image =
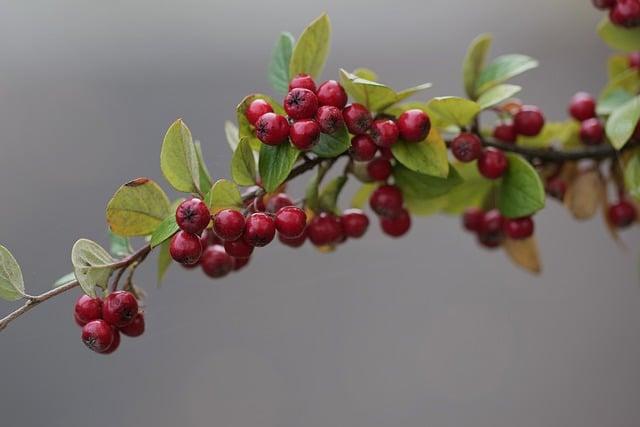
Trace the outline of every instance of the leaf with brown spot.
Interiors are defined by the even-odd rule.
[[[591,170],[580,174],[571,182],[567,190],[564,201],[565,205],[577,220],[585,220],[594,216],[603,202],[605,197],[605,186],[599,171],[595,170]]]
[[[535,237],[529,237],[531,238],[517,240],[507,238],[502,245],[505,251],[514,264],[534,274],[539,274],[542,270],[537,244]]]

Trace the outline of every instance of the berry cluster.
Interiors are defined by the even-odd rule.
[[[579,134],[581,142],[585,145],[598,145],[604,142],[605,132],[603,124],[596,114],[596,101],[594,97],[588,93],[584,92],[577,92],[571,99],[568,107],[568,111],[571,117],[581,123]]]
[[[490,249],[499,247],[506,238],[517,240],[525,239],[531,237],[534,231],[534,222],[531,216],[511,219],[503,217],[497,209],[493,209],[486,211],[479,208],[469,208],[463,215],[463,225],[466,230],[475,233],[480,244],[485,247]]]
[[[640,25],[640,0],[591,0],[594,6],[599,9],[609,11],[609,20],[615,25],[628,28]]]
[[[130,337],[137,337],[143,334],[145,328],[144,313],[140,311],[137,299],[131,292],[123,291],[114,291],[103,299],[98,297],[93,298],[87,295],[83,295],[76,301],[74,309],[74,317],[76,322],[82,329],[82,341],[90,349],[101,354],[111,354],[120,346],[120,333]]]

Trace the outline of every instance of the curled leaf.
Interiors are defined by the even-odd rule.
[[[98,244],[90,240],[84,239],[80,239],[74,245],[72,249],[71,257],[75,275],[81,287],[86,294],[93,297],[96,295],[95,290],[96,286],[106,289],[108,280],[113,270],[115,261],[107,251]]]

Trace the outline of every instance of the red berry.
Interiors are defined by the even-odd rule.
[[[339,218],[332,214],[324,212],[322,212],[311,220],[307,228],[307,235],[312,243],[317,246],[323,246],[338,243],[344,236],[343,226]]]
[[[275,213],[285,206],[293,206],[294,203],[289,196],[285,193],[279,193],[269,198],[266,204],[266,211],[271,213]]]
[[[381,147],[379,148],[380,156],[383,158],[390,160],[393,158],[393,154],[390,148],[388,147]]]
[[[484,213],[480,227],[479,232],[483,234],[490,234],[501,233],[502,231],[504,219],[500,212],[496,209],[492,209]]]
[[[270,243],[274,238],[276,229],[274,221],[270,215],[258,212],[252,214],[247,218],[244,233],[244,238],[246,242],[255,247],[263,247]]]
[[[628,57],[629,65],[630,68],[640,69],[640,51],[636,51],[636,52],[629,53]]]
[[[430,130],[431,126],[430,120],[427,114],[423,111],[419,109],[412,109],[404,112],[397,118],[397,126],[399,130],[400,138],[406,141],[413,142],[418,142],[424,140],[427,136]]]
[[[309,119],[314,117],[318,108],[318,99],[314,92],[310,90],[302,88],[294,88],[286,95],[284,102],[284,108],[288,116],[294,120]]]
[[[227,253],[231,256],[235,258],[247,258],[253,253],[254,247],[247,243],[242,237],[237,240],[233,241],[228,241],[224,243],[224,248]]]
[[[484,219],[484,212],[481,208],[473,207],[466,210],[463,215],[463,225],[466,230],[473,232],[478,232],[481,230]]]
[[[181,203],[176,210],[176,221],[180,229],[189,233],[196,234],[200,234],[208,225],[210,221],[210,212],[206,204],[201,200],[197,198],[192,198]]]
[[[180,231],[173,236],[170,245],[170,255],[175,261],[184,264],[194,264],[198,262],[202,252],[202,244],[199,237],[197,235],[183,231]]]
[[[140,311],[134,318],[130,324],[120,328],[120,332],[121,332],[127,336],[132,337],[137,337],[143,334],[145,329],[145,325],[144,314]]]
[[[344,211],[341,217],[343,227],[345,235],[352,238],[358,238],[364,235],[368,228],[369,224],[369,220],[366,214],[365,214],[359,209],[349,209]]]
[[[273,112],[273,109],[269,103],[263,99],[254,99],[245,110],[245,115],[247,119],[251,125],[255,125],[258,119],[264,114],[268,113]]]
[[[207,247],[214,244],[222,244],[222,240],[217,236],[213,230],[214,229],[205,229],[202,233],[200,237],[200,239],[202,246],[203,250]]]
[[[80,320],[74,312],[74,320],[77,325],[81,327],[83,327],[86,323]]]
[[[382,185],[375,190],[371,195],[369,201],[371,209],[380,216],[391,217],[395,216],[400,213],[403,205],[403,196],[401,190],[397,187],[393,185]]]
[[[559,178],[552,178],[547,182],[546,186],[546,190],[549,195],[559,200],[563,200],[567,189],[567,184],[563,179]]]
[[[371,136],[376,145],[380,147],[389,147],[397,142],[399,135],[399,131],[395,122],[390,119],[378,119],[373,122],[371,126]]]
[[[377,146],[369,135],[355,135],[351,140],[351,152],[354,159],[358,161],[367,161],[373,159],[377,150]]]
[[[317,97],[320,105],[330,105],[340,109],[344,108],[347,102],[347,94],[342,86],[336,80],[328,80],[319,86],[317,90]]]
[[[510,219],[505,219],[503,223],[503,231],[509,238],[514,239],[524,239],[532,236],[534,231],[534,223],[532,218],[529,216],[525,217]]]
[[[200,264],[205,274],[212,278],[218,278],[226,276],[233,268],[233,262],[232,258],[221,245],[214,245],[209,247],[203,252]]]
[[[223,209],[214,216],[213,228],[217,236],[224,241],[235,240],[243,235],[245,223],[245,216],[240,212],[233,209]]]
[[[139,309],[137,300],[131,292],[123,291],[115,291],[110,294],[104,299],[103,308],[103,319],[113,326],[119,327],[123,327],[131,323],[137,314]]]
[[[243,268],[249,263],[250,259],[251,258],[233,258],[232,256],[233,266],[233,271],[237,271]]]
[[[456,159],[462,162],[470,162],[477,159],[480,155],[482,150],[482,143],[480,139],[477,135],[469,133],[461,133],[452,140],[451,147],[452,153]]]
[[[622,200],[617,203],[610,205],[608,209],[608,218],[610,222],[618,228],[625,228],[631,225],[635,221],[637,217],[637,213],[634,205],[626,200]]]
[[[610,21],[616,25],[620,26],[631,27],[638,25],[640,21],[640,1],[636,0],[617,0],[616,5],[610,10],[609,17]]]
[[[336,107],[329,105],[325,105],[318,108],[316,115],[316,120],[320,127],[322,133],[329,134],[333,134],[344,126],[344,122],[342,114],[340,110]]]
[[[568,110],[571,116],[575,119],[579,121],[584,121],[588,119],[592,118],[596,116],[596,102],[592,95],[588,93],[584,92],[578,92],[572,97],[569,105]]]
[[[483,150],[478,160],[478,170],[483,176],[489,179],[496,179],[502,176],[508,167],[508,161],[503,152],[495,148],[489,147]]]
[[[544,126],[545,120],[541,111],[538,107],[530,105],[525,105],[514,115],[514,124],[516,132],[521,135],[530,136],[535,136],[539,134]]]
[[[371,114],[367,108],[361,104],[357,103],[353,103],[345,107],[342,112],[343,119],[350,133],[357,135],[366,133],[372,122],[372,118]]]
[[[494,249],[499,247],[502,243],[504,239],[504,235],[500,232],[496,233],[480,233],[477,235],[478,241],[481,245],[488,249]]]
[[[299,120],[293,123],[290,127],[290,138],[293,145],[301,150],[309,150],[319,141],[321,130],[316,120],[306,119],[304,120]]]
[[[83,343],[90,349],[98,353],[102,353],[109,349],[114,339],[114,331],[111,325],[104,320],[98,319],[90,322],[83,326],[81,335]]]
[[[603,10],[612,8],[615,4],[617,0],[592,0],[593,5],[597,8]]]
[[[379,157],[370,161],[367,165],[367,171],[369,175],[373,180],[380,181],[386,181],[392,173],[392,166],[389,160]]]
[[[77,322],[83,325],[91,321],[102,318],[102,300],[99,298],[93,298],[87,295],[81,295],[75,303],[74,312],[75,318]]]
[[[380,220],[381,227],[384,233],[392,237],[400,237],[407,233],[410,228],[411,224],[411,218],[408,211],[405,209],[401,209],[397,215],[393,217],[382,217]]]
[[[289,135],[289,124],[287,120],[284,116],[270,112],[262,115],[256,122],[256,136],[259,140],[268,145],[278,145],[286,141]]]
[[[285,237],[281,234],[278,235],[280,242],[288,246],[295,248],[302,246],[306,240],[307,236],[306,230],[301,234],[303,235],[290,239]]]
[[[588,145],[597,145],[603,142],[604,138],[604,127],[598,118],[592,118],[586,120],[581,123],[579,135],[581,140],[583,144]]]
[[[298,88],[303,88],[311,91],[315,93],[316,91],[316,85],[313,79],[310,75],[306,74],[300,74],[291,79],[289,86],[289,91]]]
[[[276,214],[275,219],[275,225],[278,232],[289,239],[298,237],[304,233],[306,226],[307,218],[305,212],[300,208],[293,206],[282,207]]]
[[[493,137],[497,140],[501,142],[508,143],[515,143],[517,140],[517,133],[514,125],[510,123],[509,124],[505,123],[500,123],[495,126],[493,133]]]
[[[120,333],[117,327],[112,327],[113,333],[113,339],[111,345],[104,351],[100,353],[103,354],[110,354],[116,351],[120,344]]]

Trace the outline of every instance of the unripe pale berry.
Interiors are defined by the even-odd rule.
[[[200,234],[208,225],[210,221],[210,212],[206,204],[201,200],[197,198],[192,198],[181,203],[176,210],[176,222],[183,231],[194,234]]]
[[[217,236],[224,241],[235,240],[243,235],[245,224],[245,217],[241,212],[234,209],[223,209],[214,216],[213,228]]]
[[[502,176],[508,167],[508,160],[502,151],[491,147],[483,149],[478,160],[478,170],[483,176],[489,179],[496,179]]]
[[[90,349],[98,353],[102,353],[109,349],[114,339],[114,331],[109,323],[102,319],[98,319],[90,322],[83,326],[81,335],[83,343]]]
[[[250,124],[255,126],[257,121],[262,115],[273,111],[273,109],[269,103],[263,99],[255,99],[248,105],[245,111],[245,115]]]
[[[320,105],[330,105],[340,109],[344,108],[348,100],[347,94],[343,87],[335,80],[328,80],[319,86],[316,93]]]
[[[364,105],[357,103],[349,104],[343,109],[342,113],[344,121],[350,133],[357,135],[366,133],[371,125],[372,121],[372,117],[370,112]]]
[[[270,112],[260,116],[256,123],[256,136],[259,140],[268,145],[278,145],[286,141],[289,136],[289,124],[287,120],[284,116]]]
[[[214,245],[209,247],[203,252],[200,264],[205,274],[212,278],[218,278],[226,276],[233,268],[233,261],[231,257],[221,245]]]
[[[319,125],[315,120],[307,119],[299,120],[290,125],[290,135],[291,143],[297,148],[301,150],[310,150],[319,141],[321,130]]]
[[[170,243],[170,255],[175,261],[184,264],[193,264],[197,263],[202,252],[202,244],[198,236],[181,230],[174,235]]]
[[[478,232],[481,230],[484,218],[484,212],[481,208],[473,207],[466,210],[463,215],[463,225],[466,230],[473,232]]]
[[[584,92],[578,92],[572,97],[569,105],[568,110],[571,116],[575,119],[581,122],[596,116],[596,102],[592,95],[588,93]]]
[[[145,329],[145,325],[144,314],[140,311],[134,318],[132,322],[125,326],[120,328],[120,332],[127,336],[132,337],[137,337],[143,334]]]
[[[512,123],[500,123],[495,126],[493,133],[493,137],[497,140],[501,142],[508,143],[515,143],[517,140],[517,133],[515,127]]]
[[[503,222],[503,230],[506,236],[512,239],[524,239],[532,236],[534,231],[534,223],[532,218],[529,216],[519,218],[505,219]]]
[[[115,291],[110,294],[104,299],[103,306],[103,319],[112,325],[120,328],[130,324],[138,313],[139,309],[137,300],[131,292],[125,291]]]
[[[91,321],[102,318],[102,300],[99,298],[93,298],[85,294],[81,295],[75,303],[74,312],[75,318],[77,322],[83,325]]]
[[[284,108],[288,116],[294,120],[309,119],[314,117],[319,105],[317,96],[310,90],[302,88],[294,88],[286,95],[284,102]]]
[[[452,140],[451,147],[452,153],[456,159],[462,162],[470,162],[477,159],[479,157],[482,150],[482,143],[480,139],[477,135],[469,133],[461,133]]]
[[[315,93],[316,91],[316,85],[313,79],[310,75],[306,74],[300,74],[291,79],[289,86],[289,91],[298,88],[303,88],[311,91]]]
[[[358,238],[364,235],[368,228],[369,224],[369,218],[359,209],[349,209],[344,211],[341,217],[343,229],[346,236],[353,238]]]
[[[343,118],[342,113],[339,108],[329,105],[326,105],[319,107],[316,113],[316,121],[317,121],[322,133],[329,134],[333,134],[344,126],[344,122]]]
[[[373,180],[378,181],[386,181],[390,176],[392,172],[392,166],[389,160],[379,157],[370,161],[367,165],[367,171],[369,175]]]
[[[298,237],[303,234],[306,228],[307,218],[305,212],[300,208],[293,206],[286,206],[278,210],[275,217],[275,225],[278,232],[289,239]]]
[[[368,161],[372,159],[375,155],[378,148],[371,137],[367,135],[355,135],[351,140],[351,153],[354,159],[358,161]]]
[[[593,118],[585,120],[581,124],[579,134],[581,140],[583,144],[588,145],[598,145],[604,141],[604,127],[598,118]]]
[[[431,126],[430,120],[427,114],[423,111],[419,109],[412,109],[404,112],[398,117],[397,122],[400,138],[405,141],[414,142],[418,142],[424,140],[427,136],[430,130]]]
[[[246,242],[255,247],[261,247],[265,246],[271,242],[275,236],[275,224],[273,219],[269,214],[257,212],[252,214],[247,218],[243,237]]]
[[[254,247],[248,243],[242,238],[240,238],[234,241],[228,241],[224,243],[224,248],[227,253],[231,256],[235,258],[247,258],[253,253]]]
[[[637,217],[637,213],[634,205],[626,200],[622,200],[617,203],[610,205],[607,212],[608,218],[610,222],[618,228],[625,228],[631,225],[635,221]]]
[[[516,132],[521,135],[530,136],[535,136],[539,134],[544,126],[545,120],[541,111],[538,107],[530,105],[525,105],[514,115],[514,124]]]
[[[338,243],[344,236],[343,226],[339,218],[332,214],[324,212],[322,212],[311,220],[307,228],[307,236],[312,243],[317,246],[323,246]]]
[[[411,226],[411,218],[409,212],[403,208],[396,215],[392,217],[381,217],[380,220],[381,227],[384,233],[392,237],[400,237],[407,233]]]
[[[399,137],[399,131],[395,122],[390,119],[376,119],[371,126],[371,136],[376,145],[380,147],[389,147],[396,143]]]
[[[383,185],[374,190],[370,197],[369,201],[371,209],[377,214],[381,216],[392,217],[397,215],[402,209],[404,199],[401,190],[397,187],[393,185]]]

